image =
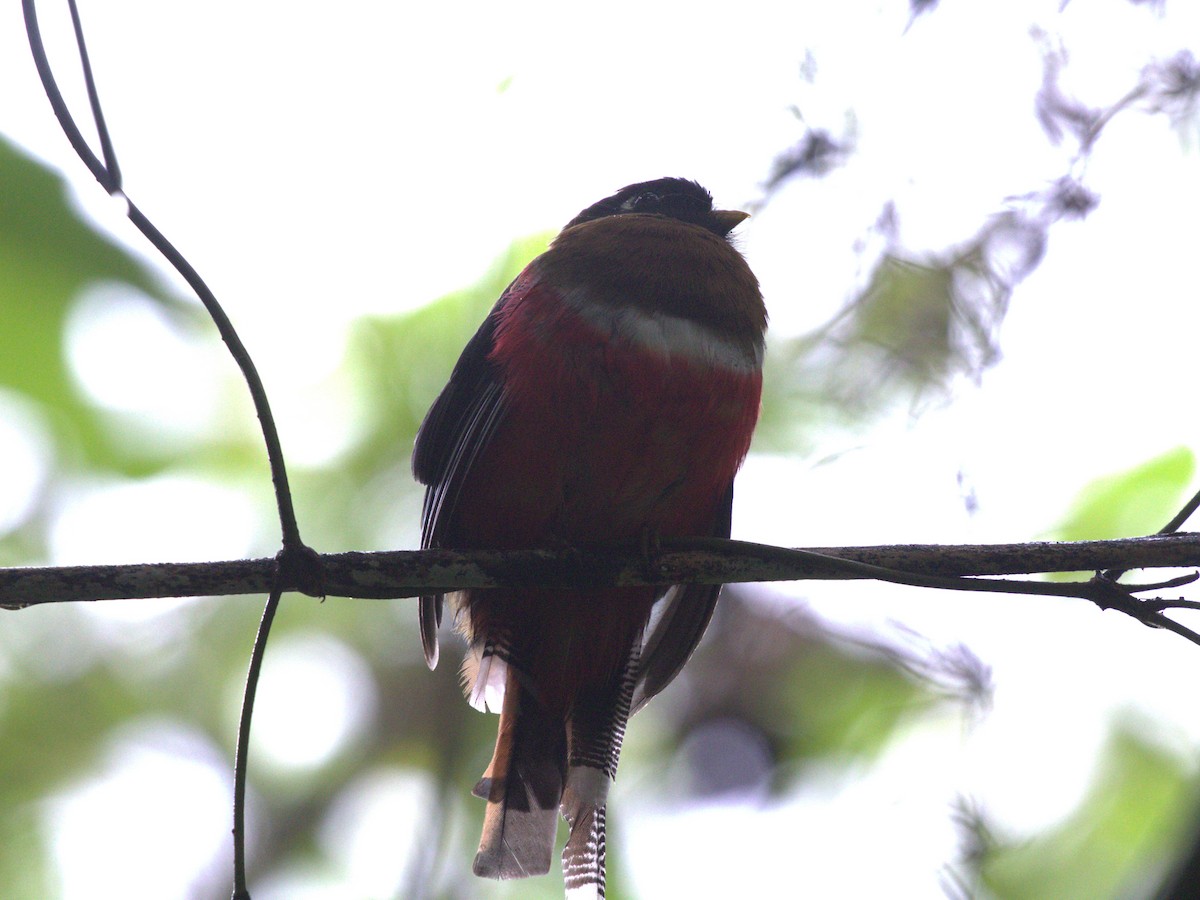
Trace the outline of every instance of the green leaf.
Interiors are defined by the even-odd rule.
[[[0,137],[0,288],[0,385],[24,395],[42,407],[58,441],[72,444],[72,456],[104,468],[124,470],[123,460],[106,441],[100,412],[84,398],[70,377],[65,351],[64,333],[67,317],[82,288],[100,282],[121,282],[166,303],[177,302],[157,275],[131,253],[84,221],[70,200],[70,189],[62,177]]]
[[[1115,733],[1104,753],[1101,771],[1084,802],[1064,823],[1029,841],[1003,844],[988,851],[980,870],[990,895],[1017,900],[1053,897],[1059,900],[1130,896],[1129,887],[1145,880],[1148,866],[1169,863],[1195,801],[1195,786],[1189,781],[1179,760],[1138,736],[1135,728],[1125,726]]]
[[[1053,535],[1058,539],[1071,541],[1132,537],[1154,533],[1169,521],[1183,503],[1184,494],[1195,474],[1195,456],[1189,448],[1179,446],[1128,471],[1096,479],[1081,491],[1071,510]]]

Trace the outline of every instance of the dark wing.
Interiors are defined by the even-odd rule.
[[[412,460],[413,471],[417,480],[427,486],[422,513],[422,549],[442,546],[465,476],[480,450],[486,443],[503,414],[503,393],[496,367],[488,358],[493,346],[496,313],[507,297],[507,290],[465,348],[456,364],[449,381],[426,416],[417,433]],[[420,631],[426,661],[430,668],[435,667],[438,659],[437,631],[442,619],[443,595],[437,594],[419,598]]]
[[[661,611],[643,642],[639,678],[633,694],[630,715],[638,711],[677,676],[699,643],[713,615],[722,585],[679,585],[671,589],[661,602]],[[720,503],[710,536],[730,538],[733,487],[731,483]]]

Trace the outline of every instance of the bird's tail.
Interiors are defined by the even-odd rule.
[[[571,830],[562,858],[563,871],[567,896],[571,900],[603,900],[605,893],[606,806],[608,789],[615,775],[639,668],[638,648],[634,645],[617,682],[596,695],[579,698],[571,714],[569,727],[570,743],[569,767],[560,809]]]
[[[563,874],[568,900],[603,900],[605,891],[606,813],[607,776],[594,769],[579,767],[570,770],[562,811],[570,826],[570,834],[562,856]],[[595,782],[595,776],[603,780],[599,786]]]
[[[482,836],[473,866],[475,875],[500,879],[518,878],[548,873],[552,861],[560,802],[563,794],[566,765],[566,734],[561,716],[551,716],[529,689],[520,684],[516,667],[508,664],[496,746],[491,763],[475,790],[475,794],[487,800]]]

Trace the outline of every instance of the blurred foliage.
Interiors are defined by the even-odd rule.
[[[82,288],[109,281],[125,284],[179,311],[159,274],[81,221],[71,201],[64,180],[0,137],[0,195],[4,201],[0,220],[0,322],[0,385],[22,394],[37,404],[52,428],[56,441],[85,466],[134,474],[146,471],[118,449],[102,424],[102,413],[82,395],[67,366],[64,339],[67,317]]]
[[[362,436],[333,470],[298,473],[295,494],[305,497],[305,506],[315,517],[305,528],[306,539],[326,549],[388,549],[386,537],[396,525],[396,506],[414,498],[416,491],[405,450],[411,448],[423,416],[447,380],[458,355],[503,290],[525,263],[546,248],[550,234],[516,241],[475,286],[452,293],[419,310],[396,316],[363,318],[354,324],[344,355],[343,367],[355,389]],[[411,534],[415,535],[417,526],[414,509]]]
[[[1006,840],[992,835],[981,864],[982,882],[994,896],[1016,900],[1039,900],[1050,896],[1062,900],[1090,900],[1101,897],[1133,897],[1153,894],[1154,880],[1146,875],[1160,873],[1171,864],[1189,821],[1189,812],[1200,798],[1200,789],[1195,776],[1178,756],[1144,739],[1144,729],[1128,723],[1112,735],[1091,790],[1071,816],[1057,826],[1028,840]]]
[[[860,647],[831,632],[803,608],[771,609],[756,601],[757,591],[727,587],[710,635],[682,675],[689,689],[672,703],[672,744],[677,744],[707,722],[721,720],[741,722],[766,739],[779,778],[804,778],[805,763],[832,758],[848,765],[873,759],[885,746],[899,724],[928,710],[937,700],[930,680],[912,678],[879,648]],[[772,789],[784,793],[794,785],[778,780]],[[702,796],[712,793],[706,784],[693,785]],[[729,674],[736,664],[736,678]]]
[[[1055,539],[1070,541],[1108,539],[1154,534],[1167,523],[1181,506],[1195,475],[1196,463],[1194,453],[1187,447],[1178,447],[1124,472],[1097,479],[1083,489],[1072,508],[1054,533]]]
[[[1038,32],[1043,52],[1043,82],[1036,99],[1036,116],[1047,136],[1055,143],[1070,141],[1081,160],[1088,156],[1115,115],[1127,109],[1138,109],[1149,113],[1164,115],[1185,140],[1190,140],[1200,123],[1200,63],[1191,49],[1183,49],[1169,57],[1150,60],[1143,68],[1140,77],[1124,96],[1106,107],[1097,107],[1084,103],[1062,86],[1063,74],[1068,62],[1068,56],[1064,48],[1046,34]]]
[[[885,209],[873,229],[886,247],[875,264],[867,285],[826,325],[810,334],[774,344],[766,363],[764,409],[758,438],[782,449],[794,448],[804,434],[820,433],[813,423],[858,429],[898,404],[913,410],[947,401],[961,378],[975,380],[999,359],[998,335],[1013,289],[1037,264],[1044,253],[1047,227],[1055,217],[1043,215],[1049,200],[1043,197],[1036,214],[1011,210],[993,218],[960,247],[918,258],[898,248],[894,209]]]
[[[728,773],[763,773],[768,794],[786,796],[817,769],[864,767],[883,754],[907,726],[952,705],[973,713],[986,706],[990,673],[966,648],[905,647],[836,632],[795,604],[785,607],[761,590],[729,590],[703,646],[677,684],[636,723],[623,770],[671,771],[670,786],[692,801],[755,787]],[[256,604],[240,598],[189,601],[118,625],[84,605],[6,613],[0,641],[0,873],[5,898],[52,898],[59,878],[47,844],[53,799],[92,775],[133,723],[177,723],[203,736],[217,755],[231,757],[238,694],[257,619]],[[316,636],[336,642],[364,664],[372,697],[369,723],[319,766],[289,770],[252,761],[252,877],[258,884],[297,869],[337,879],[325,835],[342,800],[371,773],[415,772],[429,789],[418,829],[392,835],[397,855],[412,852],[397,897],[561,896],[554,877],[514,886],[480,883],[468,871],[482,807],[468,792],[488,760],[496,723],[463,703],[452,663],[431,674],[424,668],[410,604],[288,598],[278,616],[271,647]],[[894,409],[945,401],[958,380],[976,378],[999,357],[998,333],[1014,288],[1041,260],[1053,222],[1087,214],[1098,201],[1072,172],[1016,202],[954,247],[919,253],[899,245],[894,209],[885,205],[875,226],[883,250],[867,264],[868,282],[830,322],[810,335],[771,345],[758,447],[798,454],[811,449],[803,437],[831,427],[860,429]],[[19,562],[46,558],[45,529],[76,485],[68,475],[98,475],[131,482],[160,471],[197,470],[214,484],[236,485],[270,508],[257,447],[249,438],[212,435],[189,447],[148,440],[135,456],[117,436],[123,424],[78,389],[64,353],[64,330],[82,289],[105,281],[123,284],[165,304],[176,327],[191,336],[198,320],[142,262],[82,221],[59,177],[0,139],[0,388],[21,398],[47,422],[58,467],[20,528],[0,537],[0,558]],[[360,437],[335,464],[292,473],[306,537],[323,550],[396,546],[398,532],[415,540],[419,498],[404,450],[466,341],[512,276],[548,242],[543,235],[517,242],[480,282],[413,313],[356,322],[342,360],[363,420]],[[995,837],[983,814],[963,819],[968,874],[986,895],[1001,897],[1097,897],[1119,895],[1165,859],[1197,792],[1185,764],[1127,728],[1115,733],[1095,788],[1066,822],[1024,842]],[[1191,452],[1180,449],[1090,488],[1062,527],[1064,539],[1143,533],[1163,524],[1195,470]],[[1137,95],[1124,104],[1194,122],[1198,78],[1194,58],[1183,54],[1147,69]],[[778,159],[765,188],[768,195],[792,178],[822,176],[853,153],[855,124],[850,115],[841,138],[814,127]],[[1056,57],[1048,51],[1039,113],[1051,138],[1075,138],[1084,156],[1115,110],[1089,111],[1060,90]],[[737,748],[766,747],[765,771],[702,738],[718,727],[745,737]],[[223,857],[195,878],[193,897],[228,896],[228,868]],[[610,851],[612,898],[632,895],[619,853]],[[914,18],[937,4],[912,2]],[[302,710],[315,698],[290,698]]]

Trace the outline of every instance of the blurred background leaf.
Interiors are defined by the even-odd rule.
[[[97,409],[83,396],[66,360],[67,318],[84,288],[112,281],[153,298],[180,315],[178,300],[155,270],[112,240],[102,235],[79,218],[65,181],[0,136],[0,193],[4,206],[0,221],[0,318],[6,325],[0,332],[0,384],[33,400],[54,431],[58,442],[86,466],[128,472],[145,472],[109,441]]]
[[[1055,539],[1072,541],[1109,539],[1153,534],[1165,525],[1182,506],[1188,489],[1195,479],[1195,457],[1191,448],[1177,447],[1128,471],[1100,478],[1085,486],[1075,504],[1056,531]]]
[[[1104,765],[1080,807],[1057,827],[1028,841],[1007,842],[1000,838],[987,852],[982,867],[983,881],[992,895],[1009,898],[1040,898],[1052,896],[1066,900],[1114,896],[1153,896],[1159,876],[1171,865],[1188,820],[1187,811],[1198,800],[1196,779],[1180,756],[1145,739],[1134,722],[1115,729],[1104,753]]]

